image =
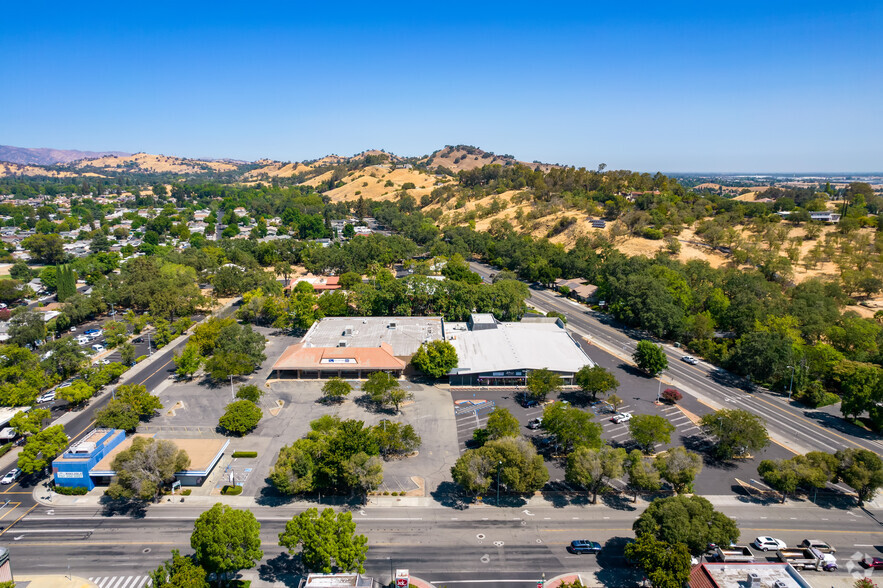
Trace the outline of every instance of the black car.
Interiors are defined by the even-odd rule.
[[[576,554],[596,554],[602,550],[600,543],[588,540],[574,540],[568,547],[568,552]]]
[[[525,408],[530,408],[538,405],[538,404],[537,400],[527,397],[523,397],[520,401],[521,406]]]

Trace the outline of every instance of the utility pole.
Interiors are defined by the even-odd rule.
[[[235,396],[233,386],[233,377],[234,377],[231,373],[230,377],[231,393],[231,399],[235,400]]]
[[[502,464],[502,461],[498,461],[497,478],[497,492],[496,505],[499,506],[500,498],[500,476]]]

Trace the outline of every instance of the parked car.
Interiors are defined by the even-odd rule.
[[[754,541],[752,545],[759,550],[764,551],[775,551],[788,548],[785,542],[768,536],[759,536]]]
[[[538,405],[537,400],[524,396],[520,401],[521,406],[525,408],[530,408]]]
[[[542,424],[542,418],[537,418],[530,420],[527,425],[528,428],[533,430],[541,428]]]
[[[867,558],[862,559],[862,563],[865,567],[877,570],[883,569],[883,558],[874,557],[869,559]]]
[[[18,468],[14,468],[4,475],[2,479],[0,479],[0,484],[6,485],[11,484],[17,481],[21,477],[21,472]]]
[[[622,423],[627,422],[632,418],[632,413],[616,413],[610,420],[614,423],[618,424]]]
[[[37,402],[40,403],[49,402],[55,400],[56,396],[56,392],[53,390],[45,393],[38,397]]]
[[[98,336],[100,335],[102,331],[100,329],[94,328],[93,329],[89,329],[85,331],[84,330],[84,335],[90,336],[94,335]]]
[[[688,355],[681,357],[681,360],[691,365],[696,365],[699,363],[697,359],[695,357]]]
[[[108,365],[111,363],[109,359],[105,358],[94,362],[94,365]]]
[[[812,548],[817,550],[822,553],[829,553],[831,554],[836,553],[836,549],[829,544],[823,541],[815,539],[804,539],[797,547],[804,548]]]
[[[70,326],[70,332],[77,332],[77,328],[76,326],[72,326],[71,328]]]
[[[91,348],[93,352],[98,353],[105,351],[105,346],[101,344],[92,344]]]
[[[568,547],[568,551],[575,554],[596,554],[602,550],[600,543],[588,540],[574,540]]]

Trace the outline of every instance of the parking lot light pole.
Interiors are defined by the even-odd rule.
[[[233,386],[233,376],[231,373],[230,377],[231,391],[231,399],[235,400],[235,396]]]
[[[789,386],[789,392],[788,399],[790,400],[792,395],[793,387],[794,372],[795,370],[794,366],[790,365],[786,367],[791,369],[791,374]]]
[[[147,335],[148,351],[148,355],[152,357],[152,347],[151,343],[150,332],[148,332]]]

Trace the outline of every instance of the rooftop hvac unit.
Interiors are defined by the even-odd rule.
[[[389,329],[396,329],[396,323],[394,322],[390,322],[388,326]]]
[[[343,336],[352,336],[353,332],[353,327],[351,326],[346,326],[343,332]]]
[[[788,588],[788,583],[782,580],[776,580],[774,583],[774,588]]]
[[[747,582],[748,588],[761,588],[761,582],[760,575],[755,572],[748,572]]]
[[[347,347],[347,341],[345,340],[340,340],[337,345],[337,347],[342,348]]]

